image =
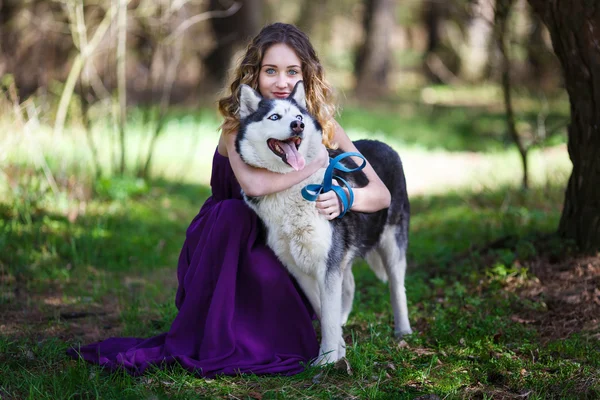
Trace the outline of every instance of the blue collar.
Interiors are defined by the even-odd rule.
[[[314,184],[308,185],[303,188],[301,192],[304,199],[311,201],[315,201],[320,194],[333,190],[342,202],[342,210],[340,214],[337,218],[342,218],[352,206],[354,199],[353,191],[349,184],[342,178],[333,174],[334,169],[344,172],[354,172],[359,171],[366,166],[366,160],[360,153],[352,152],[348,152],[340,154],[331,160],[325,172],[322,185]],[[352,169],[345,167],[340,161],[351,156],[362,158],[363,162],[360,166]],[[332,184],[334,178],[341,185],[339,186]],[[348,191],[348,197],[341,186],[342,184]]]

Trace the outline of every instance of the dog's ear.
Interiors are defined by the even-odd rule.
[[[306,107],[305,88],[304,87],[303,81],[298,81],[289,97],[291,98],[299,105],[303,108],[307,108]]]
[[[242,119],[255,112],[258,108],[258,106],[262,98],[258,92],[257,92],[249,86],[244,84],[240,84],[239,101],[240,103],[239,118]]]

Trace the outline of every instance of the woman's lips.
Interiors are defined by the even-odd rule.
[[[273,92],[273,95],[278,98],[287,98],[289,95],[289,93],[285,92]]]

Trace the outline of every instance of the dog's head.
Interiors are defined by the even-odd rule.
[[[266,99],[249,86],[242,84],[240,88],[240,109],[239,113],[240,125],[236,140],[236,148],[242,159],[249,165],[281,173],[285,173],[301,169],[316,156],[317,147],[322,141],[322,130],[320,124],[307,112],[304,85],[300,80],[288,98],[284,99]]]

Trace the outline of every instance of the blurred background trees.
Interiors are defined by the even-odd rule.
[[[173,84],[172,101],[176,103],[213,97],[225,82],[232,62],[250,38],[266,23],[277,21],[295,23],[310,35],[331,77],[345,76],[335,86],[341,91],[392,95],[400,87],[430,82],[453,83],[481,83],[500,79],[501,61],[493,40],[496,0],[459,0],[448,2],[433,0],[412,0],[406,3],[387,0],[306,0],[295,2],[278,0],[161,0],[127,0],[126,72],[128,104],[157,103],[162,95],[156,84],[167,67],[164,52],[181,39],[182,55]],[[95,49],[90,49],[83,65],[91,85],[91,96],[100,98],[117,89],[118,0],[3,0],[0,4],[0,74],[12,74],[22,100],[32,94],[55,95],[65,81],[85,37],[89,41],[108,13],[111,24]],[[513,80],[534,90],[550,90],[559,87],[561,77],[557,62],[552,55],[550,38],[546,29],[524,0],[515,1],[507,33],[513,60]],[[417,62],[419,54],[422,60],[422,71]]]
[[[597,45],[588,57],[568,58],[568,51],[579,48],[564,37],[569,34],[560,23],[571,8],[565,0],[558,7],[534,0],[414,0],[406,1],[380,0],[243,0],[0,0],[0,73],[6,104],[18,105],[31,98],[36,106],[30,109],[58,133],[69,121],[79,120],[88,133],[87,138],[97,178],[105,173],[131,173],[146,178],[150,173],[156,144],[164,129],[167,113],[174,107],[211,107],[225,85],[231,68],[248,41],[265,24],[277,21],[295,23],[308,33],[342,102],[369,105],[406,103],[439,105],[431,89],[439,86],[479,88],[494,86],[502,90],[502,111],[506,114],[502,140],[519,148],[523,174],[522,187],[528,187],[528,149],[544,144],[555,135],[565,135],[564,122],[550,127],[545,120],[547,99],[563,92],[565,85],[572,99],[580,89],[593,87]],[[596,158],[592,144],[582,132],[588,132],[598,115],[592,94],[579,97],[576,129],[571,125],[569,132],[573,146],[588,146],[589,154],[569,149],[577,177],[597,186],[597,169],[588,161],[582,168],[576,160]],[[569,223],[570,215],[578,221],[590,220],[570,205],[579,202],[578,209],[589,207],[581,202],[592,189],[575,189],[571,179],[561,231],[570,237],[581,237]],[[128,149],[126,120],[133,109],[140,112],[149,132],[142,148]],[[540,103],[538,115],[522,117],[512,98],[517,91]],[[575,39],[596,43],[598,17],[579,0],[582,16],[578,21],[590,27],[588,37]],[[588,228],[579,243],[597,247],[600,243],[599,222],[595,220],[596,228]],[[100,120],[112,126],[112,134],[100,142],[91,133],[92,126]],[[103,173],[98,147],[111,148],[111,168]],[[570,82],[577,76],[585,76],[585,81]],[[552,44],[559,44],[557,59]]]

